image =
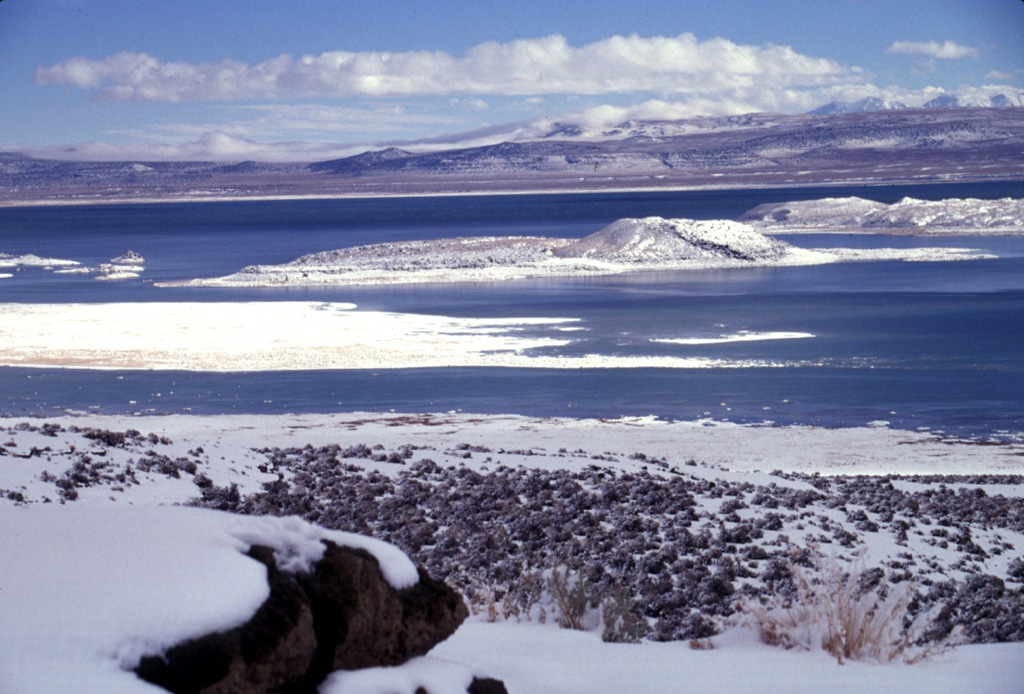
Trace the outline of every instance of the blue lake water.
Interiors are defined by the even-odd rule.
[[[227,374],[0,368],[0,413],[17,414],[93,408],[105,412],[221,412],[448,411],[606,417],[653,414],[672,419],[714,418],[742,422],[810,423],[846,427],[881,420],[906,428],[924,427],[970,437],[1024,433],[1024,237],[933,238],[860,235],[789,235],[784,239],[798,246],[968,246],[993,252],[997,259],[939,263],[868,262],[805,267],[635,274],[611,277],[383,288],[195,289],[153,287],[155,281],[224,275],[252,263],[280,263],[310,252],[391,240],[501,234],[580,237],[626,215],[731,219],[762,202],[851,195],[891,202],[903,197],[1024,197],[1024,183],[899,187],[573,195],[484,196],[398,199],[138,205],[0,209],[0,252],[70,258],[91,266],[132,249],[148,258],[143,279],[114,284],[30,268],[0,282],[0,302],[130,302],[185,301],[341,301],[367,309],[473,317],[575,317],[586,332],[559,334],[575,341],[541,353],[712,357],[734,364],[771,363],[772,367],[690,369],[431,369]],[[651,342],[742,333],[808,332],[813,338],[702,344]],[[550,326],[535,331],[550,337]]]

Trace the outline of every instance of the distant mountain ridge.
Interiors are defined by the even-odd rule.
[[[980,97],[973,99],[952,95],[942,95],[926,102],[920,108],[928,109],[935,108],[1007,108],[1024,107],[1024,93],[1017,94],[1000,94],[989,97]],[[830,115],[891,110],[905,110],[911,107],[900,101],[874,97],[869,97],[853,102],[833,101],[807,113],[814,115]]]
[[[868,97],[855,102],[833,101],[809,112],[814,115],[828,115],[894,110],[904,110],[909,107],[903,102],[875,97]]]
[[[215,199],[290,196],[335,196],[453,194],[477,192],[580,191],[743,186],[800,186],[835,183],[858,184],[937,181],[1024,180],[1024,108],[942,107],[945,101],[928,108],[901,108],[894,103],[875,104],[879,110],[817,115],[754,114],[674,120],[631,120],[609,127],[556,123],[523,139],[429,152],[389,146],[348,157],[312,163],[123,161],[117,162],[85,162],[36,159],[17,153],[0,153],[0,204],[25,203]]]
[[[393,148],[309,165],[310,170],[325,174],[392,175],[493,175],[508,173],[642,174],[667,175],[677,171],[733,171],[761,167],[777,169],[784,162],[796,160],[813,170],[814,160],[833,163],[871,151],[960,150],[979,141],[998,141],[1014,131],[1013,139],[1024,144],[1024,111],[965,108],[939,115],[934,109],[910,109],[897,102],[863,101],[862,110],[830,116],[757,114],[733,117],[689,119],[674,121],[630,121],[597,130],[559,124],[537,139],[433,152],[415,153]]]

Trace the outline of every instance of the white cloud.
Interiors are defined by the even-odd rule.
[[[403,105],[357,108],[293,104],[273,104],[218,107],[220,112],[230,114],[228,122],[184,123],[165,124],[146,130],[112,132],[108,134],[138,139],[129,144],[94,142],[68,147],[8,147],[26,154],[46,158],[82,160],[156,160],[183,161],[198,160],[237,161],[245,159],[272,162],[315,161],[342,157],[394,145],[420,152],[488,145],[508,141],[537,139],[548,135],[556,126],[577,125],[594,134],[632,120],[671,120],[763,112],[802,113],[832,101],[855,101],[868,97],[879,97],[918,106],[940,95],[949,94],[944,88],[929,86],[914,91],[897,86],[880,87],[870,84],[840,84],[811,89],[747,89],[710,96],[687,96],[682,100],[652,99],[625,105],[602,104],[513,122],[496,123],[471,130],[453,130],[466,121],[456,118],[425,115]],[[984,101],[988,97],[1004,92],[1024,104],[1024,94],[1002,85],[977,88],[963,87],[954,93],[968,103]],[[327,133],[348,133],[356,136],[350,143],[324,140]],[[281,138],[286,132],[310,139],[286,141]],[[416,135],[426,130],[443,133],[427,137]]]
[[[36,147],[15,147],[9,148],[32,157],[76,161],[211,161],[236,162],[246,160],[269,162],[288,162],[324,160],[349,156],[366,151],[367,145],[350,145],[331,142],[258,142],[221,131],[211,131],[200,134],[197,138],[183,141],[122,143],[91,142],[70,146]]]
[[[573,47],[560,35],[502,43],[489,42],[477,45],[460,58],[442,51],[378,52],[329,52],[295,58],[287,54],[253,65],[226,59],[216,63],[169,63],[143,53],[122,52],[99,60],[77,57],[36,71],[38,84],[64,84],[90,90],[97,100],[160,102],[219,101],[308,97],[376,97],[484,95],[599,94],[650,92],[669,94],[710,94],[738,89],[808,87],[862,80],[861,70],[828,59],[803,56],[787,46],[745,46],[719,37],[701,41],[686,32],[676,37],[613,36],[581,47]]]
[[[252,105],[219,107],[219,111],[229,117],[230,124],[182,124],[162,127],[163,130],[178,130],[191,133],[217,129],[250,138],[279,137],[283,133],[302,133],[322,136],[327,133],[347,133],[365,137],[393,136],[402,132],[410,133],[421,131],[425,128],[435,129],[449,127],[461,123],[458,118],[411,113],[402,105],[375,106],[367,108],[305,104],[260,104]]]
[[[986,79],[995,81],[1010,82],[1024,75],[1024,69],[1019,69],[1008,73],[995,70],[990,71],[986,76]]]
[[[979,51],[975,48],[958,44],[948,40],[942,43],[935,41],[922,42],[902,41],[895,42],[885,49],[886,54],[922,55],[939,59],[959,59],[967,57],[978,58]]]
[[[477,98],[451,97],[448,101],[448,105],[453,109],[463,111],[485,111],[489,110],[489,105],[485,100]]]

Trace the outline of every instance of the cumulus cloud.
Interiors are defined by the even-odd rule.
[[[144,141],[129,143],[90,142],[69,147],[7,147],[11,150],[46,159],[83,160],[194,161],[234,161],[297,162],[333,159],[391,146],[424,152],[546,138],[568,126],[580,126],[584,138],[604,139],[607,132],[629,121],[690,120],[693,132],[709,127],[721,127],[707,117],[770,111],[767,102],[722,96],[712,99],[689,97],[682,101],[651,99],[628,105],[601,104],[573,111],[431,136],[346,143],[318,139],[287,141],[263,141],[285,132],[360,131],[358,120],[365,119],[367,110],[304,105],[251,105],[222,107],[227,112],[252,112],[258,117],[225,124],[180,123],[163,125],[154,130],[118,134],[141,137]],[[1024,105],[1024,91],[1006,86],[962,87],[954,92],[932,86],[911,90],[896,86],[880,87],[870,84],[828,86],[812,90],[782,90],[768,101],[788,107],[773,109],[782,112],[805,112],[831,101],[854,101],[873,96],[918,106],[941,95],[957,96],[964,104],[988,105],[990,97],[1001,95],[1014,105]],[[374,109],[375,118],[395,120],[383,129],[400,129],[422,120],[435,121],[433,117],[406,113],[402,107]]]
[[[323,135],[327,133],[353,134],[364,137],[378,137],[383,135],[449,127],[461,121],[451,117],[410,112],[402,105],[373,105],[365,107],[331,106],[312,104],[271,104],[219,106],[216,110],[228,118],[228,123],[173,124],[159,127],[163,130],[191,134],[213,130],[220,130],[247,138],[261,138],[279,136],[283,133]]]
[[[810,87],[862,79],[861,70],[829,59],[805,56],[788,47],[742,45],[719,37],[701,41],[688,32],[675,37],[614,36],[575,48],[561,35],[503,43],[487,42],[473,47],[461,58],[443,51],[367,52],[335,51],[295,58],[287,54],[253,65],[227,59],[214,63],[165,62],[144,53],[123,52],[99,60],[77,57],[35,71],[38,84],[65,84],[92,91],[97,100],[159,102],[220,101],[306,97],[368,97],[573,94],[592,95],[649,91],[670,94],[710,93],[762,86],[775,88]]]
[[[923,55],[932,58],[953,60],[967,57],[978,58],[979,51],[975,48],[958,44],[948,40],[941,43],[934,41],[923,42],[903,41],[894,42],[884,50],[886,54]]]

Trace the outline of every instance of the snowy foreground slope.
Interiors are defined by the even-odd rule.
[[[925,200],[906,197],[893,204],[886,204],[855,197],[846,197],[764,204],[754,208],[743,215],[742,219],[768,231],[868,231],[875,233],[946,235],[976,234],[1024,234],[1024,199],[1005,198],[996,200],[965,199]]]
[[[0,692],[157,692],[123,668],[187,635],[244,621],[266,595],[261,566],[241,554],[253,542],[272,545],[281,560],[300,564],[314,559],[321,536],[369,544],[400,585],[411,578],[409,561],[385,544],[338,534],[341,528],[388,540],[463,592],[477,616],[426,657],[397,668],[334,674],[321,692],[459,692],[477,671],[505,680],[510,692],[928,692],[1019,692],[1024,670],[1021,581],[1024,577],[1024,479],[1017,473],[1024,448],[1020,442],[984,445],[882,427],[832,430],[632,419],[614,421],[354,413],[339,415],[187,417],[73,416],[0,422]],[[867,584],[915,587],[930,614],[941,600],[952,607],[933,624],[970,642],[916,663],[852,661],[842,665],[822,651],[765,646],[744,623],[743,600],[775,602],[786,591],[788,566],[811,553],[860,572]],[[570,571],[593,586],[622,585],[646,616],[649,631],[640,643],[605,643],[589,612],[582,631],[559,629],[551,597],[529,591],[545,570]],[[238,513],[219,513],[170,505],[188,502]],[[280,514],[298,514],[328,530]]]
[[[700,269],[752,266],[799,265],[873,259],[946,260],[980,257],[970,250],[953,248],[887,249],[830,249],[826,251],[800,249],[762,234],[749,224],[727,220],[698,220],[651,217],[622,219],[582,239],[542,237],[482,237],[384,243],[310,254],[285,264],[249,266],[230,276],[166,283],[162,286],[207,286],[211,287],[391,284],[438,282],[495,281],[533,277],[601,275],[654,270]]]

